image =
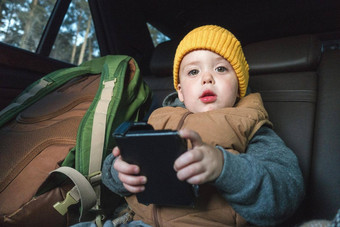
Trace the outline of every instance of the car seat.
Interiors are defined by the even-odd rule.
[[[314,219],[332,219],[340,207],[340,132],[340,105],[339,101],[340,95],[340,50],[336,48],[326,48],[326,41],[316,35],[301,35],[303,36],[290,37],[259,42],[246,45],[243,49],[250,68],[250,76],[249,85],[251,92],[260,92],[271,121],[274,125],[274,129],[278,134],[295,153],[299,159],[299,163],[303,173],[307,194],[303,203],[293,218],[288,221],[285,225],[295,224]],[[153,90],[155,97],[155,107],[160,107],[164,96],[174,91],[172,79],[172,67],[173,59],[178,42],[174,41],[168,41],[158,45],[153,54],[150,65],[152,76],[144,78]]]

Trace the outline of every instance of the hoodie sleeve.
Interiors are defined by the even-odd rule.
[[[300,204],[304,196],[304,186],[302,174],[296,156],[285,144],[272,129],[262,126],[256,133],[250,142],[247,148],[247,152],[243,154],[233,154],[224,150],[222,147],[217,147],[223,152],[224,158],[224,165],[221,173],[214,183],[223,196],[235,210],[238,213],[249,222],[258,225],[265,226],[278,224],[283,221],[294,213]]]
[[[112,153],[106,157],[103,164],[102,173],[102,180],[103,184],[109,188],[110,190],[119,195],[123,197],[124,196],[132,195],[131,194],[131,193],[127,191],[118,177],[118,173],[113,167],[114,161],[115,163],[115,158]]]

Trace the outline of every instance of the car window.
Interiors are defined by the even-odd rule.
[[[155,47],[159,44],[166,41],[170,40],[170,38],[165,35],[157,29],[150,24],[148,22],[147,24],[150,34],[151,37],[154,45]]]
[[[73,0],[70,5],[62,24],[50,55],[50,57],[63,61],[71,63],[78,65],[85,61],[91,60],[93,58],[100,56],[100,53],[93,22],[87,0]]]
[[[13,46],[33,52],[36,52],[38,46],[45,27],[56,3],[56,0],[4,0],[0,2],[0,41]],[[59,31],[51,52],[49,57],[77,65],[100,55],[99,49],[91,16],[87,0],[72,0]]]
[[[50,15],[52,11],[55,4],[56,0],[46,0],[42,1],[34,0],[2,0],[0,3],[0,41],[10,45],[30,51],[35,52],[38,46],[41,37]]]

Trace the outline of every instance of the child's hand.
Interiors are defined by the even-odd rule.
[[[115,157],[117,157],[117,158],[113,166],[118,172],[118,176],[120,180],[128,191],[132,193],[137,193],[145,190],[145,186],[144,186],[147,180],[145,176],[143,176],[137,175],[140,173],[140,169],[137,165],[133,165],[123,161],[120,155],[120,151],[118,147],[115,147],[112,152]]]
[[[202,142],[202,140],[198,133],[191,130],[184,129],[179,131],[182,138],[189,139],[193,146],[191,150],[189,150],[183,154],[176,160],[174,164],[174,168],[177,172],[177,176],[179,180],[186,181],[191,184],[202,184],[211,181],[215,180],[220,174],[222,170],[224,161],[222,152],[218,149]]]

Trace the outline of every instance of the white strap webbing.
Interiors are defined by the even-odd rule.
[[[100,99],[95,110],[92,128],[91,142],[89,162],[89,179],[91,182],[91,176],[95,175],[101,171],[101,166],[104,147],[106,127],[107,111],[112,98],[113,92],[114,87],[116,82],[116,77],[114,80],[108,81],[103,83],[104,87],[101,94]],[[96,204],[95,209],[99,209],[100,203],[101,192],[100,188],[100,184],[96,185],[93,188],[97,196]]]
[[[116,77],[114,80],[105,82],[103,83],[104,87],[101,94],[100,99],[95,110],[92,128],[91,145],[90,151],[89,168],[89,176],[93,175],[92,174],[101,170],[102,157],[104,146],[106,126],[106,121],[108,108],[112,98],[113,92],[114,87],[116,82]]]
[[[81,173],[74,169],[73,168],[64,166],[57,169],[51,172],[52,173],[62,173],[71,179],[72,181],[75,185],[76,186],[72,189],[73,193],[78,193],[81,203],[80,216],[79,220],[81,220],[83,213],[84,215],[83,211],[87,212],[89,210],[96,204],[96,194],[92,186],[89,182]],[[73,195],[74,199],[75,198],[79,197]],[[75,187],[78,190],[74,190]]]
[[[101,93],[100,99],[98,102],[94,113],[92,129],[91,142],[89,162],[89,168],[88,179],[87,179],[75,169],[68,167],[61,167],[52,172],[62,172],[71,179],[74,183],[80,198],[82,208],[81,211],[79,220],[81,220],[84,211],[87,211],[93,208],[97,209],[100,204],[100,184],[95,184],[100,180],[101,172],[100,174],[101,167],[102,157],[104,146],[106,127],[106,120],[108,108],[112,98],[113,93],[113,89],[117,80],[115,78],[114,80],[105,82],[103,83],[104,87]]]
[[[0,112],[0,117],[5,113],[15,108],[20,105],[22,105],[25,101],[34,96],[41,90],[51,83],[43,79],[41,79],[38,83],[25,93],[18,97],[18,98],[15,103],[12,103],[2,110]]]

